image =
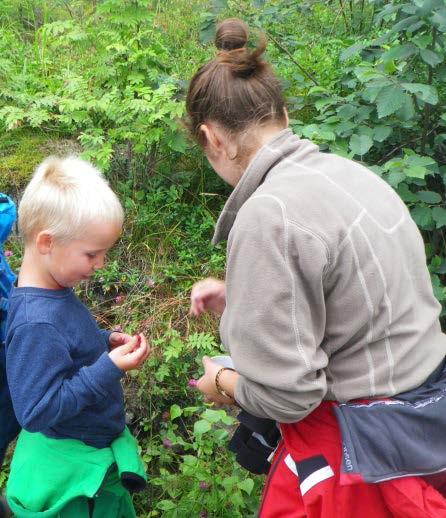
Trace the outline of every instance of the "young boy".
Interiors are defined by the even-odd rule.
[[[49,158],[39,166],[25,191],[19,207],[19,227],[25,243],[24,257],[18,279],[18,285],[11,294],[6,333],[6,358],[8,382],[17,419],[23,428],[14,453],[6,493],[8,504],[16,516],[42,516],[118,518],[135,516],[129,491],[141,489],[145,484],[145,476],[135,442],[125,425],[124,402],[120,380],[125,371],[139,367],[149,355],[149,349],[143,335],[131,336],[99,329],[91,314],[73,293],[72,288],[103,266],[106,253],[120,235],[123,222],[123,210],[116,196],[98,170],[85,161],[72,157],[64,159]]]

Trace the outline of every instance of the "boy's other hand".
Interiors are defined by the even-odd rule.
[[[112,350],[117,347],[125,344],[132,340],[134,337],[126,333],[113,331],[110,335],[109,338],[109,346],[110,350]]]
[[[115,365],[121,370],[126,371],[138,368],[146,359],[150,353],[150,349],[143,334],[140,334],[130,338],[131,340],[122,345],[116,346],[110,351],[109,356]]]
[[[190,298],[191,302],[190,315],[197,316],[206,311],[211,311],[218,315],[222,314],[225,308],[226,302],[226,293],[225,282],[223,281],[212,278],[207,278],[198,282],[193,285]]]

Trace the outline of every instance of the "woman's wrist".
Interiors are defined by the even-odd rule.
[[[215,383],[217,391],[222,395],[229,398],[234,399],[235,389],[238,376],[239,376],[237,372],[233,369],[222,367],[217,373],[215,379]]]

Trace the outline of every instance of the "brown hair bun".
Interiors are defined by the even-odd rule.
[[[264,68],[265,64],[260,58],[266,47],[266,42],[264,37],[262,37],[256,49],[251,52],[245,47],[248,40],[249,32],[248,26],[241,20],[234,18],[230,18],[220,23],[217,27],[215,39],[215,44],[219,51],[217,55],[218,61],[228,66],[235,77],[248,78],[256,72]]]
[[[223,21],[217,25],[215,40],[215,45],[217,49],[227,51],[244,48],[248,40],[249,32],[248,26],[241,20],[235,18],[231,18]]]

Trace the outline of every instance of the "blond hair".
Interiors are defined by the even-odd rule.
[[[123,209],[116,195],[111,189],[99,170],[89,163],[74,156],[64,158],[48,157],[39,165],[24,192],[18,209],[19,223],[19,229],[26,242],[30,240],[42,230],[47,230],[57,239],[61,241],[69,241],[80,237],[90,222],[95,221],[115,223],[121,227],[123,223]]]

